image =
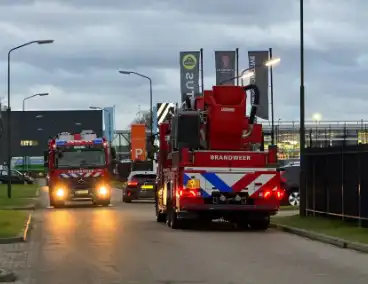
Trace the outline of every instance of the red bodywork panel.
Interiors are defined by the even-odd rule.
[[[238,151],[242,149],[249,150],[251,144],[261,144],[263,139],[262,131],[262,124],[253,124],[250,128],[249,118],[245,116],[246,110],[246,100],[247,96],[242,87],[234,86],[214,86],[212,90],[204,90],[204,96],[196,98],[195,104],[198,110],[206,111],[210,122],[206,130],[206,139],[208,143],[208,149],[215,150],[234,150]],[[250,135],[243,135],[250,131]]]

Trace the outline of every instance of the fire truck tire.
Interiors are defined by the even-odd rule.
[[[249,225],[252,230],[261,231],[265,231],[269,228],[270,222],[270,216],[269,216],[258,217],[260,218],[250,219],[249,221]]]
[[[239,230],[247,230],[249,228],[249,224],[248,220],[243,219],[239,219],[241,220],[236,221],[236,225]]]
[[[121,200],[125,203],[131,203],[131,199],[125,196],[123,196],[123,200]]]
[[[110,204],[110,200],[103,200],[101,201],[96,201],[95,204],[97,206],[102,205],[100,206],[108,207]]]
[[[50,201],[50,206],[53,206],[55,208],[61,208],[65,206],[65,202],[63,201]]]
[[[182,222],[177,217],[177,212],[176,214],[175,210],[170,209],[168,213],[167,215],[166,213],[166,223],[169,228],[174,229],[178,229],[182,228]]]
[[[160,223],[162,223],[166,221],[166,214],[159,211],[158,205],[156,203],[155,205],[156,221]]]

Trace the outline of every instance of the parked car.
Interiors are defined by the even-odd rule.
[[[35,179],[31,177],[16,170],[11,170],[11,183],[14,184],[31,184],[35,183]],[[1,170],[0,173],[0,184],[4,184],[8,183],[8,171],[6,170]]]
[[[284,205],[299,206],[300,202],[300,196],[299,192],[300,182],[300,163],[291,163],[289,164],[284,166],[279,168],[279,169],[281,176],[281,185],[284,190],[285,188],[285,196],[283,201],[282,199],[282,205]]]
[[[122,201],[129,204],[132,200],[145,199],[154,199],[155,195],[156,172],[152,171],[132,171],[129,175],[126,183],[123,188],[123,196]]]

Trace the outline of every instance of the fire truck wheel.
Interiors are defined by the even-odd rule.
[[[55,208],[61,208],[65,206],[65,202],[63,201],[53,201],[55,202],[50,202],[50,206],[53,206]]]
[[[100,201],[96,201],[95,204],[97,206],[102,205],[100,206],[108,207],[110,204],[110,200],[102,200]]]
[[[123,200],[121,200],[125,203],[131,203],[131,199],[125,196],[123,196]]]
[[[160,212],[157,204],[155,204],[155,205],[156,221],[160,223],[161,223],[165,222],[166,218],[166,214]]]
[[[236,221],[236,225],[239,230],[247,230],[249,228],[249,224],[248,220],[244,219],[241,219]]]
[[[263,216],[258,218],[252,219],[249,220],[249,225],[252,230],[262,231],[266,231],[268,228],[270,224],[270,216]]]
[[[170,209],[168,213],[167,215],[166,213],[166,222],[167,226],[171,228],[172,229],[180,229],[182,226],[181,219],[180,221],[177,217],[177,214],[174,209]]]

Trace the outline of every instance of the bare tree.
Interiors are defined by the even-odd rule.
[[[140,113],[138,113],[136,118],[132,121],[132,124],[145,124],[147,129],[151,129],[151,119],[150,112],[148,111],[140,111]]]

